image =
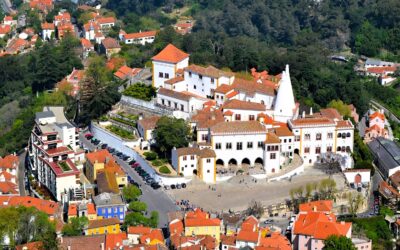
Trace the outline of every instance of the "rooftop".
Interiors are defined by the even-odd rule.
[[[152,31],[148,31],[133,33],[129,33],[125,35],[124,34],[125,39],[135,39],[147,37],[152,37],[156,36],[157,32],[156,30]]]
[[[379,158],[380,167],[384,167],[387,171],[396,167],[400,166],[400,148],[396,143],[396,142],[386,139],[382,137],[379,137],[369,143],[368,146],[371,150],[373,154],[376,158]]]
[[[96,206],[96,207],[118,205],[125,205],[121,196],[122,195],[110,193],[102,193],[96,196],[95,196],[93,200]]]
[[[112,225],[119,224],[120,222],[121,221],[117,218],[102,218],[104,219],[93,220],[89,221],[88,228],[89,229],[104,227]]]
[[[153,59],[151,60],[160,61],[171,63],[176,63],[180,62],[185,59],[189,57],[189,54],[186,53],[182,51],[177,48],[172,44],[169,44],[160,52],[155,56],[151,58]]]
[[[251,102],[238,100],[236,99],[232,99],[234,100],[229,100],[224,103],[222,107],[222,109],[230,109],[247,110],[264,111],[266,110],[266,106],[264,104]]]
[[[231,122],[222,122],[215,125],[211,127],[211,133],[216,134],[245,134],[262,133],[266,133],[266,129],[263,125],[256,121],[235,121]]]
[[[159,116],[152,116],[138,120],[137,124],[141,126],[142,127],[146,130],[150,130],[155,128],[157,123],[160,118]]]

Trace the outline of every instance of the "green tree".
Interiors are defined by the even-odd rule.
[[[63,235],[68,236],[75,236],[82,235],[84,230],[85,226],[87,226],[89,221],[87,217],[83,216],[79,217],[71,218],[68,224],[65,224],[62,230]]]
[[[348,105],[346,104],[341,100],[332,100],[328,105],[329,108],[333,108],[337,110],[342,116],[346,117],[350,117],[351,115],[351,111]]]
[[[125,187],[124,186],[122,193],[125,200],[129,203],[133,201],[136,201],[141,194],[141,191],[137,186],[133,185],[129,185]]]
[[[169,153],[174,147],[178,148],[187,146],[189,141],[190,135],[190,128],[187,123],[183,119],[179,119],[172,117],[163,116],[158,121],[154,130],[154,137],[161,152],[165,154]]]
[[[142,213],[146,211],[147,209],[147,204],[143,202],[139,201],[133,201],[129,203],[129,210],[136,212],[142,212]]]
[[[350,238],[348,238],[345,236],[340,236],[332,235],[328,237],[324,242],[325,245],[323,249],[326,250],[355,250],[357,249],[352,242]]]

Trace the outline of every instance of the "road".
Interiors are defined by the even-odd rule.
[[[19,164],[17,173],[18,183],[20,194],[21,196],[25,196],[26,195],[25,184],[25,169],[26,171],[25,165],[25,161],[27,152],[25,151],[19,155],[18,156],[19,160]]]
[[[397,123],[400,123],[400,119],[396,117],[393,113],[381,104],[376,101],[371,99],[370,101],[370,105],[371,103],[372,105],[378,107],[376,108],[383,109],[385,113],[385,115],[386,115],[393,121]]]
[[[145,183],[139,175],[125,162],[118,158],[119,157],[114,156],[114,157],[118,163],[124,170],[135,182],[139,183],[142,193],[140,200],[147,203],[148,211],[148,215],[152,211],[158,211],[159,215],[159,227],[165,227],[168,222],[167,213],[178,209],[173,200],[161,189],[155,190]],[[80,140],[86,148],[87,147],[90,151],[92,151],[97,148],[80,133]]]

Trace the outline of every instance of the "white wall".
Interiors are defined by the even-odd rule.
[[[361,177],[361,182],[364,183],[369,183],[370,181],[371,176],[370,175],[370,171],[353,171],[349,172],[344,172],[344,174],[348,183],[354,183],[355,177],[355,176],[359,174]]]
[[[201,161],[202,169],[202,177],[204,182],[207,183],[215,183],[215,177],[216,173],[215,168],[215,159],[213,158],[201,158],[200,161]]]
[[[69,176],[61,177],[57,177],[57,191],[56,189],[57,195],[57,200],[61,201],[61,192],[62,194],[65,190],[67,191],[70,189],[80,188],[80,184],[77,184],[76,181],[77,179],[75,175],[71,175]]]
[[[264,169],[266,173],[267,174],[271,174],[280,172],[280,158],[281,160],[280,152],[280,148],[279,144],[267,144],[266,146],[265,144],[264,157]]]

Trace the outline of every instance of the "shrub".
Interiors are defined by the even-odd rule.
[[[165,174],[170,174],[171,173],[170,169],[166,166],[163,166],[159,168],[159,172]]]
[[[157,153],[150,151],[149,152],[145,152],[143,155],[145,156],[146,160],[151,161],[157,159]]]
[[[137,83],[135,84],[130,86],[125,90],[123,91],[123,95],[130,96],[134,98],[140,99],[146,101],[151,101],[154,96],[155,98],[156,94],[156,89],[152,86],[148,86],[142,83]]]
[[[163,161],[159,159],[154,159],[156,160],[152,160],[152,165],[156,167],[160,167],[163,163]]]

